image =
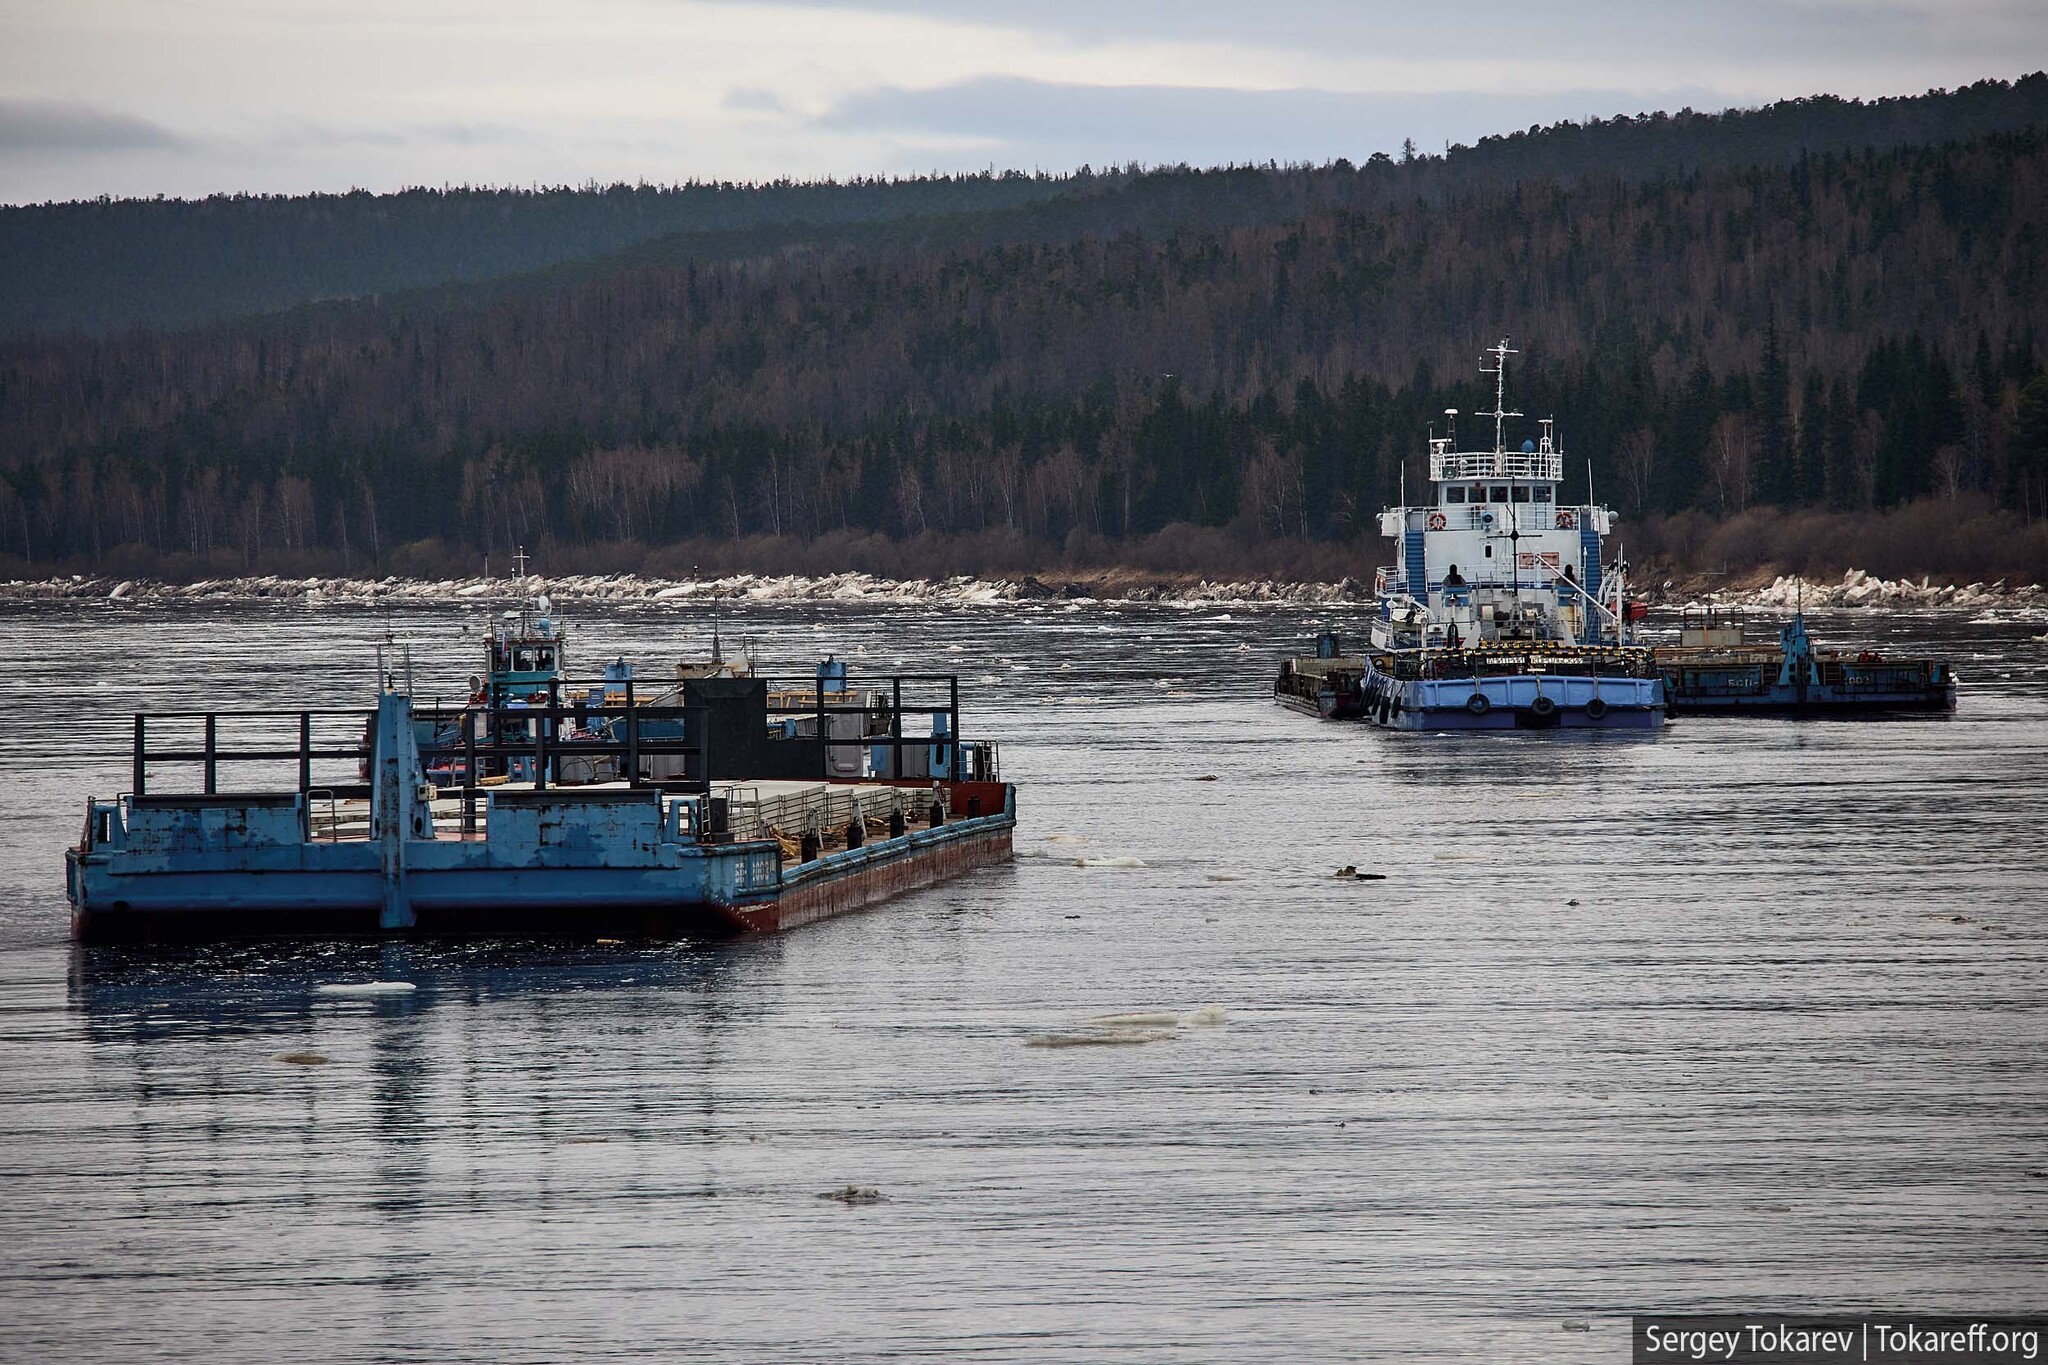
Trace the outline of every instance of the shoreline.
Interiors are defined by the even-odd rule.
[[[649,578],[634,574],[529,576],[522,578],[418,579],[286,578],[268,574],[180,583],[71,574],[47,579],[0,581],[0,602],[73,601],[288,601],[352,603],[405,601],[440,604],[524,602],[543,591],[563,602],[731,604],[919,603],[968,606],[1050,602],[1203,606],[1297,606],[1363,604],[1371,600],[1371,585],[1352,577],[1334,583],[1276,580],[1221,580],[1115,569],[1071,577],[888,579],[859,572],[824,576],[738,574],[687,580]],[[1655,606],[1797,609],[2048,607],[2048,587],[2038,584],[1885,580],[1855,569],[1834,580],[1781,574],[1765,569],[1743,574],[1692,574],[1637,589],[1637,596]]]
[[[651,578],[632,573],[443,579],[247,576],[181,583],[72,574],[39,580],[0,580],[0,602],[59,600],[161,601],[177,600],[491,603],[519,603],[543,592],[563,602],[731,604],[918,603],[973,605],[1049,602],[1307,605],[1369,600],[1371,586],[1353,578],[1331,583],[1272,580],[1211,580],[1196,576],[1115,570],[1042,579],[1037,576],[893,579],[857,572],[820,576],[736,574],[690,579]]]

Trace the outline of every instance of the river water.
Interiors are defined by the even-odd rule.
[[[1128,606],[728,608],[724,633],[800,669],[830,648],[865,666],[958,670],[970,736],[995,737],[1021,794],[1016,863],[783,937],[703,947],[299,946],[149,954],[68,946],[60,860],[90,794],[122,790],[133,709],[362,704],[385,631],[414,642],[418,691],[454,694],[480,655],[480,608],[108,603],[0,607],[13,698],[0,723],[0,1359],[27,1361],[878,1361],[1625,1360],[1630,1311],[1881,1308],[1966,1312],[2039,1309],[2048,1288],[2048,851],[2048,652],[2042,620],[1841,613],[1814,622],[1822,642],[1943,651],[1965,676],[1956,717],[1874,723],[1688,720],[1653,738],[1567,734],[1391,735],[1299,717],[1267,700],[1272,662],[1340,609]],[[574,612],[575,650],[585,667],[625,652],[651,673],[704,650],[703,614],[643,606]],[[1216,1004],[1225,1022],[1161,1027],[1139,1046],[1031,1047],[1105,1012],[1190,1012]],[[335,998],[318,985],[374,978],[417,983],[408,997]],[[852,1183],[883,1200],[853,1207],[819,1196]],[[1387,879],[1338,883],[1344,863]]]

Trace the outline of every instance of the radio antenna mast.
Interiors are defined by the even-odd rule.
[[[1490,413],[1482,412],[1477,415],[1492,417],[1496,423],[1495,454],[1504,454],[1504,418],[1522,416],[1522,412],[1504,410],[1505,360],[1507,356],[1519,353],[1509,347],[1507,339],[1503,338],[1497,345],[1485,352],[1496,359],[1493,367],[1481,366],[1481,374],[1493,374],[1496,378],[1496,408]]]

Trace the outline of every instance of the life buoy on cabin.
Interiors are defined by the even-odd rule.
[[[1556,515],[1556,528],[1567,530],[1574,529],[1576,522],[1574,513],[1568,510],[1561,510]]]
[[[1427,518],[1427,529],[1439,531],[1447,528],[1447,519],[1444,513],[1440,511],[1432,511]]]

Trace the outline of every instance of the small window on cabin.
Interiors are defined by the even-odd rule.
[[[1485,557],[1489,558],[1493,557],[1494,550],[1492,545],[1488,544],[1484,548]]]
[[[1494,503],[1506,503],[1509,499],[1507,486],[1491,486],[1490,491],[1490,501]]]
[[[1447,504],[1461,504],[1465,502],[1465,489],[1461,486],[1450,486],[1445,489],[1445,500]]]
[[[1530,501],[1530,489],[1524,485],[1517,485],[1512,488],[1512,501],[1518,503],[1525,503]]]
[[[1552,499],[1552,488],[1548,485],[1539,485],[1534,490],[1534,501],[1538,503],[1549,503]]]
[[[548,650],[541,650],[536,652],[535,659],[535,667],[543,670],[552,668],[553,664],[552,652]]]

